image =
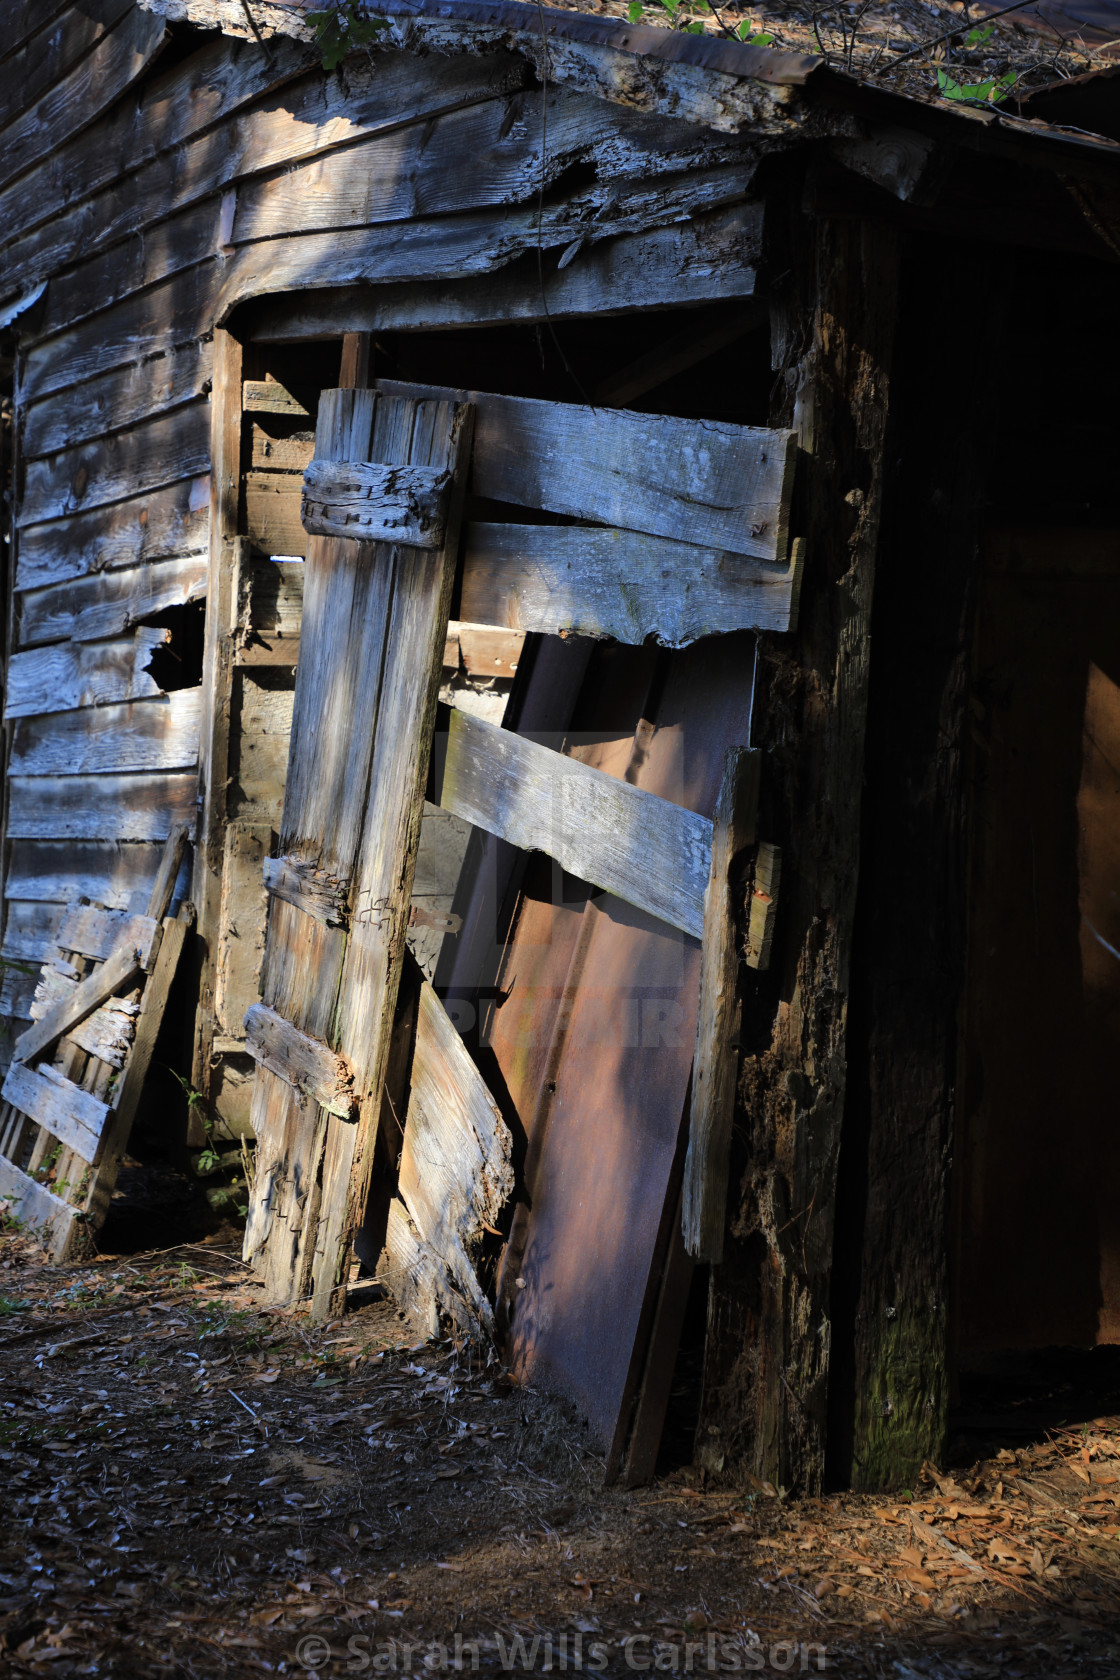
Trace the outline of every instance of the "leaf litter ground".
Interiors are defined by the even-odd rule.
[[[684,1469],[639,1490],[602,1489],[600,1463],[573,1414],[448,1343],[415,1344],[389,1304],[373,1303],[318,1331],[297,1314],[260,1309],[258,1285],[230,1249],[209,1243],[71,1268],[48,1267],[25,1237],[0,1238],[0,1445],[6,1518],[0,1538],[0,1652],[15,1675],[226,1676],[430,1672],[454,1661],[459,1635],[462,1669],[612,1672],[818,1672],[885,1677],[1120,1675],[1120,1417],[1106,1417],[945,1476],[930,1470],[911,1498],[784,1499],[767,1485],[729,1488]]]

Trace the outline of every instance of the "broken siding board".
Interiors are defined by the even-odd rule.
[[[138,9],[118,6],[114,10],[127,14],[68,74],[62,75],[34,106],[0,131],[0,182],[6,183],[93,122],[95,118],[143,74],[165,44],[167,33],[163,20]],[[56,58],[53,67],[55,78],[62,67]],[[69,16],[79,18],[82,8],[75,7]],[[13,291],[26,282],[15,280]]]
[[[101,1007],[67,1034],[68,1042],[117,1070],[124,1066],[133,1038],[139,1005],[131,1000],[116,999]]]
[[[283,1080],[303,1096],[310,1098],[324,1110],[343,1119],[351,1119],[356,1103],[352,1075],[345,1061],[325,1043],[302,1032],[265,1004],[254,1004],[246,1013],[244,1024],[246,1049],[256,1062]]]
[[[86,508],[116,502],[134,493],[138,484],[155,489],[209,472],[210,464],[210,422],[208,401],[194,400],[168,413],[143,421],[127,429],[28,464],[19,514],[20,527],[66,517]]]
[[[6,896],[67,905],[83,897],[109,908],[136,910],[146,901],[159,866],[162,847],[154,844],[124,844],[82,841],[74,843],[15,840],[11,845],[4,888]],[[181,874],[176,887],[176,895],[186,891],[185,874]]]
[[[108,1110],[108,1106],[49,1066],[32,1069],[20,1062],[14,1062],[9,1069],[2,1088],[2,1097],[88,1163],[94,1163]]]
[[[738,990],[739,937],[731,872],[734,863],[755,840],[761,753],[734,747],[726,754],[724,774],[714,815],[710,871],[705,897],[696,1048],[693,1064],[688,1145],[682,1194],[681,1227],[687,1253],[693,1258],[718,1264],[722,1259],[738,1060],[740,1005]]]
[[[494,1230],[514,1188],[511,1134],[464,1044],[430,983],[421,986],[411,1073],[411,1086],[399,1168],[398,1192],[418,1233],[444,1264],[455,1284],[487,1331],[493,1328],[491,1308],[479,1284],[472,1259],[488,1229]],[[408,1310],[417,1310],[412,1299],[400,1303]]]
[[[695,217],[684,223],[602,241],[584,248],[560,271],[550,255],[544,270],[544,303],[535,253],[514,261],[494,275],[450,283],[384,285],[372,294],[366,287],[324,289],[294,298],[261,299],[246,326],[251,340],[263,342],[332,336],[351,328],[382,331],[543,320],[545,307],[553,320],[593,313],[616,313],[665,308],[668,299],[677,306],[754,296],[761,229],[761,205],[745,204]]]
[[[796,447],[795,433],[560,403],[471,392],[478,414],[471,479],[473,494],[670,538],[686,530],[696,543],[770,561],[784,561],[788,540],[788,516]],[[390,391],[400,387],[385,381],[378,387]]]
[[[207,581],[206,556],[200,554],[95,576],[24,593],[18,604],[19,646],[24,648],[58,640],[88,641],[112,637],[166,608],[204,597]]]
[[[79,1212],[0,1154],[0,1195],[8,1204],[10,1214],[35,1231],[53,1254],[65,1245]]]
[[[544,746],[453,709],[451,716],[441,804],[454,814],[524,850],[542,850],[571,873],[697,938],[701,936],[704,898],[711,858],[712,824],[707,818]]]
[[[549,634],[568,633],[613,639],[638,646],[651,635],[664,646],[680,648],[702,637],[743,628],[789,630],[796,592],[794,568],[718,550],[624,530],[557,526],[471,524],[465,531],[460,611],[466,620]]]
[[[376,229],[343,229],[337,232],[301,234],[241,246],[227,265],[217,303],[217,316],[223,319],[237,303],[267,292],[330,285],[451,279],[492,272],[539,245],[545,250],[587,238],[590,242],[668,225],[745,198],[754,172],[734,165],[635,182],[609,183],[576,189],[545,204],[539,219],[533,205],[498,211],[471,211],[422,221],[381,223]],[[98,354],[86,327],[69,334],[71,357],[92,358]],[[110,350],[103,344],[99,355],[107,358]]]
[[[147,161],[129,178],[127,193],[114,187],[13,243],[7,257],[12,289],[125,240],[249,176],[325,158],[339,145],[348,149],[363,138],[374,140],[378,152],[390,141],[375,138],[419,125],[421,131],[443,114],[486,100],[526,79],[526,63],[509,55],[427,59],[401,53],[378,55],[372,63],[350,60],[343,77],[315,74],[288,86],[281,97],[266,98],[243,114],[232,114],[200,136]],[[306,200],[295,225],[309,213]]]
[[[158,697],[163,693],[146,668],[154,652],[171,638],[169,630],[139,627],[130,637],[94,643],[63,643],[14,654],[9,661],[5,717],[15,718],[54,713],[119,701]]]
[[[123,567],[146,566],[163,559],[206,552],[210,478],[202,476],[47,525],[25,529],[20,533],[16,567],[16,589],[30,591]]]
[[[73,391],[63,390],[24,409],[21,454],[28,460],[50,455],[127,427],[207,395],[212,377],[212,342],[204,341],[189,343],[104,374]]]
[[[193,829],[197,813],[197,776],[193,774],[136,774],[30,778],[10,777],[8,836],[12,838],[132,841],[166,840],[176,823],[186,823]]]
[[[52,952],[56,942],[56,933],[62,917],[58,905],[36,901],[25,901],[10,897],[5,905],[3,945],[0,954],[5,958],[14,958],[26,961],[42,962]]]
[[[72,989],[58,1004],[41,1017],[17,1040],[14,1053],[17,1060],[27,1062],[46,1051],[69,1030],[92,1013],[116,993],[125,989],[141,977],[143,971],[137,951],[123,944],[98,969]]]
[[[118,705],[108,705],[52,715],[22,718],[15,726],[9,762],[9,775],[52,776],[190,769],[197,763],[201,688],[180,690],[166,696]]]

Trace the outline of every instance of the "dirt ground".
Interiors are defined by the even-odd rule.
[[[13,1675],[235,1676],[439,1671],[816,1673],[902,1677],[1120,1675],[1120,1416],[1053,1433],[1041,1445],[926,1480],[905,1498],[788,1499],[771,1489],[707,1485],[690,1469],[634,1491],[601,1488],[601,1465],[573,1416],[448,1343],[413,1344],[389,1303],[375,1302],[316,1332],[297,1314],[260,1309],[258,1288],[232,1248],[217,1241],[68,1268],[48,1268],[27,1238],[9,1232],[0,1238],[0,1438],[4,1520],[0,1540],[0,1651]]]

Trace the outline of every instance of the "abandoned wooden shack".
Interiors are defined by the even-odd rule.
[[[0,1124],[0,1194],[63,1253],[96,1237],[172,988],[193,1022],[190,1110],[256,1142],[245,1247],[272,1297],[335,1315],[362,1276],[377,1274],[426,1328],[496,1337],[513,1372],[570,1396],[617,1475],[653,1472],[675,1372],[692,1372],[688,1421],[703,1466],[795,1487],[896,1485],[941,1451],[959,1371],[1005,1350],[1120,1342],[1120,1149],[1111,1079],[1120,1025],[1120,503],[1113,302],[1120,249],[1120,95],[1100,76],[1000,109],[921,101],[859,82],[818,57],[503,0],[387,0],[330,71],[301,0],[7,0],[0,56],[0,304],[11,389],[2,1012],[11,1022]]]

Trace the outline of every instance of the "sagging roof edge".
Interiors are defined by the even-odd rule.
[[[403,24],[462,25],[466,31],[489,27],[519,38],[528,52],[539,51],[543,26],[548,37],[665,64],[687,65],[717,77],[803,91],[812,103],[828,105],[866,120],[902,124],[951,145],[1021,155],[1025,145],[1039,165],[1061,169],[1102,163],[1111,176],[1120,152],[1120,142],[1022,116],[1003,109],[937,105],[864,83],[829,66],[821,57],[786,53],[707,35],[700,36],[514,0],[365,0],[369,10]],[[166,18],[243,37],[252,35],[248,17],[263,37],[281,33],[311,42],[314,34],[304,15],[319,8],[322,0],[249,0],[248,8],[239,0],[137,0],[139,6]]]

